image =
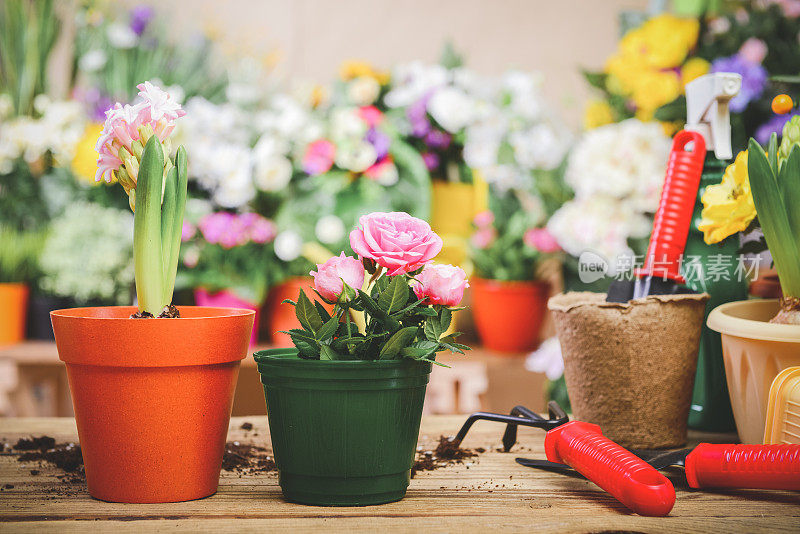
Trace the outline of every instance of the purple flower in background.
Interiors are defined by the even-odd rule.
[[[388,153],[391,141],[388,135],[381,131],[380,131],[373,127],[368,130],[365,136],[365,140],[373,146],[377,155],[376,160],[379,160],[385,157]]]
[[[450,145],[452,140],[452,136],[445,132],[437,130],[432,130],[425,136],[424,141],[430,148],[443,150],[448,148]]]
[[[272,221],[261,216],[255,213],[246,213],[239,216],[239,220],[245,231],[247,239],[259,244],[270,242],[275,238],[277,231],[276,225]]]
[[[199,224],[199,228],[205,240],[210,244],[216,244],[221,242],[233,222],[234,216],[226,212],[210,213],[202,218]]]
[[[140,5],[133,8],[130,12],[130,28],[137,36],[141,36],[146,29],[154,15],[154,11],[152,7],[148,5]]]
[[[438,155],[434,153],[430,152],[424,152],[422,155],[423,160],[428,170],[432,171],[438,168],[440,164],[440,159]]]
[[[760,145],[765,145],[767,144],[772,133],[777,133],[780,137],[784,126],[792,117],[799,113],[796,112],[784,115],[775,115],[756,129],[754,136]]]
[[[86,111],[91,120],[95,122],[104,122],[106,118],[105,111],[113,107],[114,103],[112,99],[95,87],[85,88],[76,87],[73,91],[72,95],[72,99],[81,102],[85,105]]]
[[[711,72],[731,72],[740,74],[742,77],[742,86],[739,94],[730,101],[730,110],[734,112],[742,112],[752,100],[758,98],[766,87],[768,75],[766,69],[761,65],[747,60],[738,54],[725,58],[718,58],[712,62]]]
[[[427,104],[432,95],[430,92],[409,106],[406,110],[406,116],[411,126],[412,134],[416,137],[424,137],[431,129],[431,123],[427,116]]]

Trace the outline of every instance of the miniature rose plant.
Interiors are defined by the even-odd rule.
[[[106,120],[96,147],[99,155],[96,179],[111,182],[113,177],[123,186],[134,214],[134,252],[135,278],[139,310],[138,317],[178,316],[177,308],[171,305],[177,269],[187,191],[187,155],[183,146],[179,147],[173,161],[171,154],[170,136],[175,126],[175,121],[186,113],[172,96],[149,82],[138,85],[140,101],[133,105],[117,104],[106,112]]]
[[[407,358],[435,363],[435,353],[447,350],[463,354],[470,347],[456,342],[459,333],[447,333],[453,316],[468,285],[465,272],[459,267],[431,263],[442,247],[442,240],[427,223],[402,212],[384,213],[377,212],[360,217],[359,226],[350,233],[350,243],[358,258],[342,255],[331,258],[310,273],[314,278],[315,291],[320,300],[311,301],[301,289],[296,302],[290,300],[284,301],[294,306],[301,327],[287,331],[302,358],[325,360],[394,360]],[[351,310],[365,314],[365,327],[362,331],[351,319]],[[330,314],[323,302],[334,306]]]

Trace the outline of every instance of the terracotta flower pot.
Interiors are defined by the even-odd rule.
[[[253,327],[249,343],[249,347],[255,347],[258,343],[258,332],[260,316],[260,307],[257,305],[238,297],[230,291],[226,290],[210,293],[203,288],[198,288],[193,291],[196,306],[209,307],[234,308],[254,310],[255,314]]]
[[[24,340],[29,290],[25,284],[17,283],[0,283],[0,347],[15,344]]]
[[[129,319],[135,307],[98,307],[55,310],[51,316],[60,359],[65,362],[83,456],[89,492],[95,498],[113,502],[146,503],[186,501],[208,496],[216,492],[240,361],[246,356],[254,314],[251,310],[223,308],[179,307],[182,317],[178,319]]]
[[[293,347],[290,337],[279,331],[287,331],[293,328],[300,328],[300,324],[295,315],[295,310],[293,306],[282,303],[286,298],[296,302],[300,289],[304,291],[309,298],[313,298],[313,277],[293,277],[270,289],[265,307],[266,320],[272,337],[272,343],[277,347]]]
[[[627,448],[662,448],[683,446],[687,438],[687,424],[707,294],[653,296],[624,303],[608,303],[604,293],[572,292],[552,297],[549,302],[562,351],[566,384],[575,419],[598,424],[610,439]]]
[[[731,302],[717,307],[710,314],[707,321],[708,327],[721,333],[723,355],[730,398],[739,437],[742,443],[760,444],[764,437],[766,417],[770,387],[777,375],[786,368],[800,365],[800,325],[775,324],[767,322],[779,311],[778,300],[770,299]]]
[[[472,314],[480,339],[486,348],[499,352],[518,353],[531,351],[538,345],[542,326],[545,316],[550,288],[549,284],[543,281],[521,282],[512,282],[472,278],[470,284],[472,299]]]

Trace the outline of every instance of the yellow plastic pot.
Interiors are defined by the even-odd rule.
[[[780,309],[777,299],[730,302],[717,307],[710,314],[707,321],[708,326],[721,334],[723,354],[727,382],[738,433],[742,443],[754,444],[761,443],[764,437],[766,414],[771,384],[778,374],[785,369],[800,365],[800,326],[768,323]]]
[[[468,240],[473,231],[472,222],[475,215],[488,208],[488,185],[476,175],[472,184],[439,180],[432,180],[431,228],[442,237],[444,244],[442,251],[437,258],[437,262],[462,266],[466,258]]]
[[[781,372],[773,382],[770,391],[767,411],[764,444],[800,444],[800,367],[791,367]]]

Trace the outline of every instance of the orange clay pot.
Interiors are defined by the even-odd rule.
[[[520,353],[533,350],[538,346],[540,335],[546,312],[550,288],[546,282],[538,281],[504,281],[473,278],[470,279],[472,299],[471,309],[478,334],[485,348],[495,351],[509,353]]]
[[[287,331],[294,328],[302,328],[295,314],[295,308],[289,304],[282,304],[283,300],[288,299],[296,302],[301,288],[312,301],[317,296],[313,291],[314,286],[313,277],[293,277],[270,289],[265,307],[266,319],[271,336],[272,343],[275,347],[282,348],[294,347],[289,336],[279,331]]]
[[[66,309],[50,312],[60,359],[65,362],[83,456],[89,493],[97,499],[114,502],[139,503],[178,502],[206,497],[216,492],[240,362],[246,355],[254,317],[253,310],[180,306],[181,319],[129,319],[135,307],[99,307]]]
[[[17,283],[0,283],[0,347],[11,345],[21,342],[25,336],[25,328],[29,290],[25,284]]]

